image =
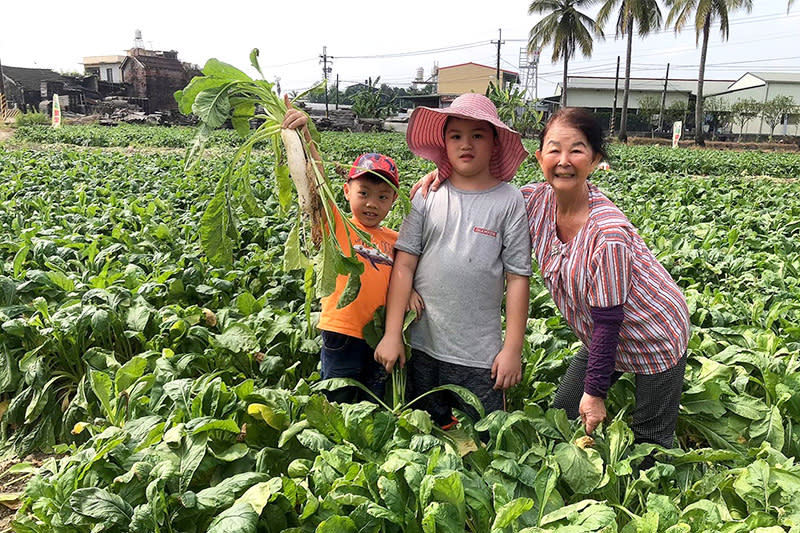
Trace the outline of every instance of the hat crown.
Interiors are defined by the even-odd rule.
[[[352,165],[348,175],[348,180],[357,178],[370,171],[376,172],[383,175],[396,185],[394,186],[399,186],[399,175],[396,164],[392,158],[383,154],[377,153],[364,153],[359,156]]]
[[[463,115],[474,116],[487,116],[499,120],[499,115],[495,105],[489,98],[483,95],[475,93],[466,93],[456,98],[451,104],[450,109],[454,111],[464,111]]]

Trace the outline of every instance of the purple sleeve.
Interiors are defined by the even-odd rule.
[[[589,349],[587,368],[584,381],[584,392],[597,397],[606,398],[607,394],[615,368],[616,353],[619,339],[619,333],[624,317],[623,305],[602,308],[596,307],[591,307],[591,314],[593,321],[593,327],[591,343]]]

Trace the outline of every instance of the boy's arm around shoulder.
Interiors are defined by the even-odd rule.
[[[492,368],[492,377],[496,379],[495,389],[505,390],[515,385],[521,381],[521,355],[528,315],[529,277],[511,273],[506,273],[507,286],[506,293],[506,328],[504,344],[501,350],[495,358]]]
[[[391,372],[395,363],[399,360],[401,368],[405,365],[405,352],[402,335],[404,316],[411,292],[415,273],[418,261],[418,256],[397,249],[395,256],[386,299],[386,309],[385,332],[375,351],[375,360],[384,366],[387,372]]]

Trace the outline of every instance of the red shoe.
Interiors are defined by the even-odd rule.
[[[456,426],[459,422],[459,420],[455,417],[451,415],[451,422],[448,423],[444,425],[440,426],[442,430],[446,431],[451,429]]]

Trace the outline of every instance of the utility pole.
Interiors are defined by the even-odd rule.
[[[609,130],[609,134],[612,138],[614,136],[615,122],[615,118],[617,103],[617,98],[619,77],[620,57],[618,55],[617,59],[615,81],[614,97],[613,102],[612,111],[610,119]]]
[[[658,130],[661,131],[663,127],[663,120],[665,109],[665,103],[667,87],[669,76],[670,63],[667,63],[665,78],[664,83],[664,87],[662,92],[662,96],[660,108],[659,119]]]
[[[500,89],[504,88],[502,86],[500,71],[500,67],[501,45],[505,43],[502,40],[502,29],[499,29],[499,36],[497,41],[491,41],[492,44],[497,44],[497,52],[496,73],[497,87]]]
[[[336,79],[336,86],[335,84],[336,91],[335,95],[336,99],[335,104],[335,109],[338,110],[339,108],[339,76],[337,72]]]
[[[328,76],[333,68],[328,66],[329,60],[332,60],[334,57],[327,55],[327,46],[323,46],[323,52],[321,56],[320,54],[321,61],[320,61],[323,65],[323,71],[325,98],[325,113],[326,119],[329,115],[328,103]]]

